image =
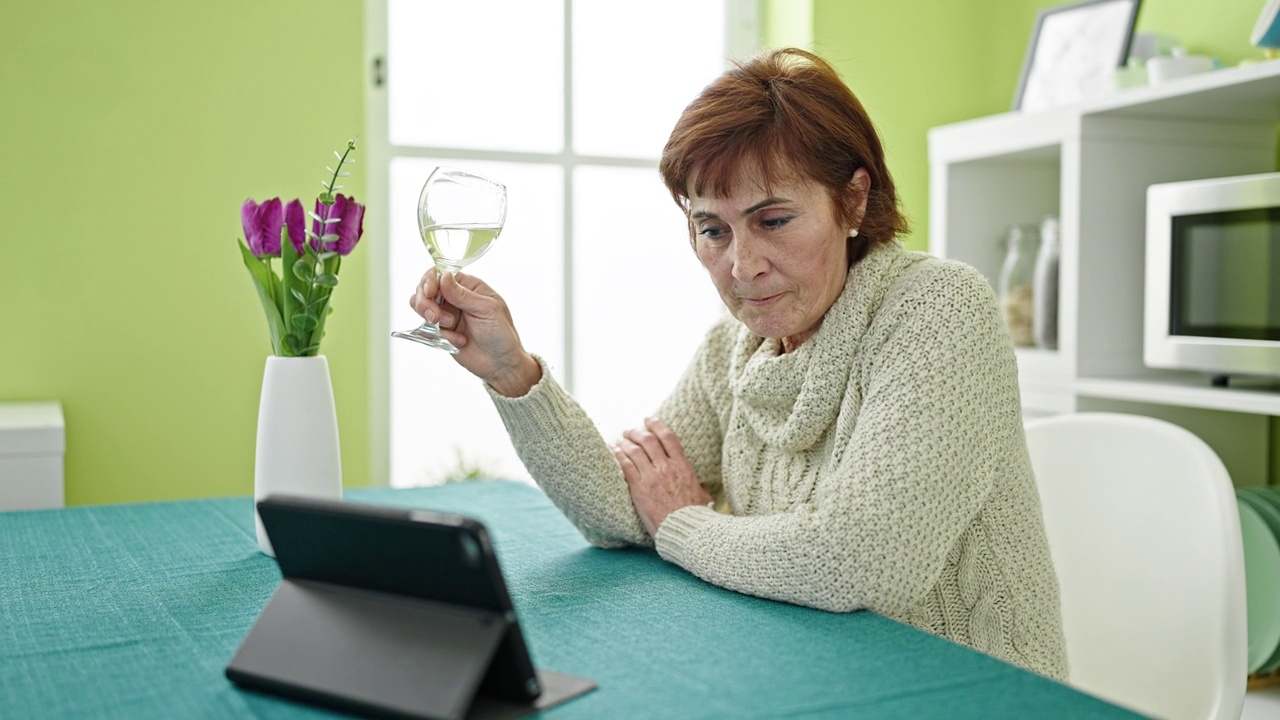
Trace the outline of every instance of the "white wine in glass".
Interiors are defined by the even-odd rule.
[[[506,203],[506,189],[502,184],[465,171],[446,167],[437,167],[424,183],[418,202],[418,224],[422,239],[440,275],[456,272],[484,254],[501,232],[505,221]],[[394,331],[393,336],[410,340],[456,354],[459,349],[442,336],[437,324],[424,321],[419,327],[409,331]]]
[[[421,230],[423,241],[438,266],[445,265],[451,272],[459,269],[485,253],[502,229],[500,225],[466,224],[429,226]]]

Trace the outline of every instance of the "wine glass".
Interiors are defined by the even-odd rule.
[[[486,252],[503,228],[506,210],[506,189],[502,184],[462,170],[442,166],[435,169],[426,180],[421,191],[417,207],[420,234],[439,274],[452,273],[471,263]],[[459,349],[442,336],[436,323],[425,321],[412,331],[394,331],[391,336],[407,339],[456,354]]]

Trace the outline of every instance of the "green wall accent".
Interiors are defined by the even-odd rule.
[[[1218,58],[1224,66],[1234,65],[1245,59],[1257,60],[1263,57],[1262,52],[1248,41],[1253,28],[1265,4],[1265,0],[1229,0],[1222,2],[1205,2],[1201,0],[1145,0],[1141,6],[1137,26],[1138,31],[1156,32],[1176,38],[1193,54],[1205,54]]]
[[[890,3],[867,0],[812,0],[813,49],[833,62],[876,121],[885,143],[891,169],[914,230],[906,244],[919,250],[928,247],[928,183],[927,130],[932,127],[1010,110],[1022,63],[1039,10],[1068,3],[1043,0],[955,0],[946,3],[911,0]],[[1228,65],[1246,58],[1261,59],[1262,53],[1247,40],[1264,3],[1260,0],[1207,3],[1202,0],[1143,0],[1136,29],[1173,35],[1192,52],[1216,56]],[[771,18],[780,11],[772,9],[765,17]]]
[[[927,246],[928,173],[926,139],[927,129],[960,119],[981,116],[995,111],[984,97],[988,79],[981,38],[986,36],[984,4],[973,0],[954,0],[950,2],[875,2],[868,0],[813,0],[813,50],[832,62],[865,106],[881,134],[899,197],[914,228],[907,245],[921,250]]]
[[[761,36],[766,47],[796,47],[806,49],[811,48],[813,37],[813,0],[762,0],[762,10],[763,26]]]
[[[252,484],[258,394],[269,346],[263,314],[237,248],[240,203],[246,198],[302,197],[309,207],[334,150],[363,130],[363,3],[338,0],[232,0],[216,3],[77,0],[52,3],[11,3],[0,26],[0,136],[5,144],[0,186],[8,229],[0,240],[0,401],[61,399],[67,424],[66,493],[69,504],[109,503],[250,493]],[[328,356],[338,410],[345,481],[352,486],[368,483],[367,267],[359,249],[345,261],[323,352]],[[359,163],[347,189],[363,200],[364,165]]]

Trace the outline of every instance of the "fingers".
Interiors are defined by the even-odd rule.
[[[422,277],[410,299],[410,305],[416,313],[429,322],[439,322],[441,310],[435,299],[439,294],[439,282],[438,273],[434,268],[430,268]]]
[[[646,429],[631,429],[624,432],[618,443],[622,449],[632,455],[639,455],[635,460],[646,461],[650,464],[657,465],[666,460],[668,456],[658,438],[651,432]]]
[[[428,272],[422,273],[422,277],[408,300],[408,304],[415,312],[430,322],[435,322],[435,317],[438,313],[438,308],[435,304],[435,297],[438,293],[438,283],[436,279],[435,268],[430,268]]]
[[[645,419],[645,426],[659,442],[666,456],[676,459],[684,459],[683,447],[673,430],[661,419],[654,417]]]
[[[441,329],[455,329],[455,326],[460,325],[457,309],[448,303],[440,303],[427,299],[422,299],[417,294],[409,301],[415,312],[429,322],[437,323]]]
[[[638,469],[641,465],[648,466],[652,465],[652,461],[645,449],[625,437],[621,437],[612,447],[616,456],[626,457],[631,464]]]
[[[433,269],[431,278],[437,293],[430,301],[422,302],[422,291],[416,297],[426,308],[428,313],[435,311],[434,321],[442,329],[465,333],[464,326],[468,315],[487,321],[498,317],[506,310],[502,299],[479,279],[459,273],[447,273],[440,275],[437,282]],[[454,338],[446,336],[452,342]]]
[[[624,478],[629,485],[633,484],[639,479],[640,475],[639,469],[629,455],[621,448],[617,444],[609,446],[611,451],[618,462],[623,472]]]
[[[440,292],[444,299],[464,312],[472,314],[492,314],[492,310],[498,297],[485,283],[477,278],[459,273],[445,275],[440,281]]]
[[[465,318],[459,320],[452,314],[446,313],[441,319],[438,324],[441,336],[460,349],[469,343],[469,338],[466,333],[466,327]]]
[[[682,448],[671,429],[662,421],[651,418],[646,420],[645,427],[629,430],[610,448],[621,469],[637,514],[650,536],[656,536],[660,526],[671,513],[684,507],[709,503],[711,498],[684,457]],[[675,455],[668,454],[668,446]]]
[[[623,437],[643,450],[650,462],[657,464],[668,459],[681,460],[685,459],[682,446],[673,430],[662,420],[650,417],[645,419],[645,427],[625,431]]]
[[[450,279],[457,285],[465,289],[484,294],[492,294],[492,289],[482,280],[478,277],[459,271],[454,273],[450,274]]]
[[[450,329],[462,331],[461,314],[456,306],[444,297],[443,287],[450,278],[448,274],[441,276],[433,266],[424,274],[409,302],[414,312],[429,322],[437,323],[441,329]]]

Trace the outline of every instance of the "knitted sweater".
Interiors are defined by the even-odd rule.
[[[543,378],[527,395],[513,399],[490,393],[528,472],[589,541],[597,546],[654,545],[661,556],[713,584],[740,592],[831,611],[871,610],[1059,680],[1067,676],[1058,591],[1021,421],[1016,360],[988,282],[971,267],[906,250],[893,243],[876,247],[850,270],[843,290],[814,335],[791,353],[781,353],[781,341],[761,338],[728,316],[710,330],[682,379],[656,413],[675,431],[700,480],[721,508],[687,507],[669,514],[651,541],[634,509],[620,468],[590,419],[543,367]]]

